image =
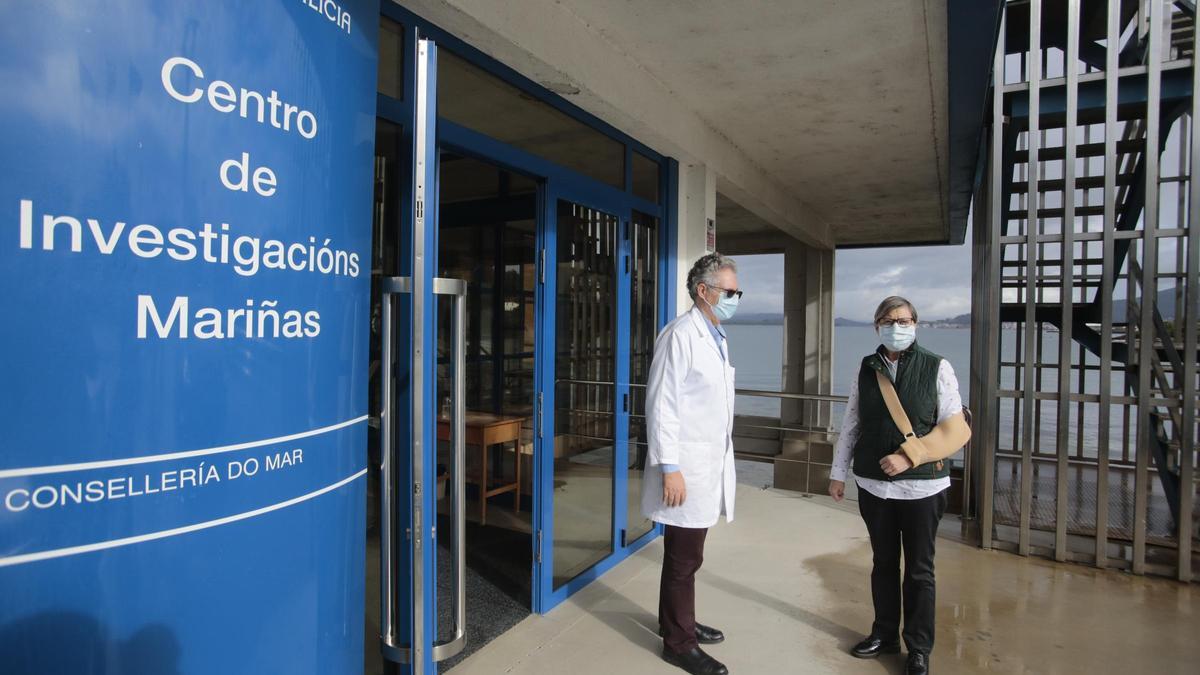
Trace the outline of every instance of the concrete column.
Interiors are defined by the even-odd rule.
[[[809,247],[794,240],[785,249],[783,389],[788,392],[826,394],[831,392],[833,351],[832,337],[833,325],[833,293],[834,251]],[[781,419],[784,424],[795,424],[828,428],[830,424],[830,405],[785,400],[781,405]]]
[[[693,263],[706,252],[706,228],[708,219],[716,218],[716,176],[711,168],[702,164],[681,164],[679,168],[678,213],[679,227],[677,249],[677,309],[679,313],[687,312],[693,304],[686,288],[686,277]]]

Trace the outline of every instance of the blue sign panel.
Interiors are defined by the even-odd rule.
[[[372,168],[378,0],[136,1],[109,3],[43,0],[9,6],[0,30],[0,280],[0,388],[0,670],[6,673],[349,673],[362,671],[364,542]]]

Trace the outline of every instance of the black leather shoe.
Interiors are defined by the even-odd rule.
[[[910,652],[908,656],[905,671],[906,675],[927,675],[929,671],[929,659],[927,655],[921,652]]]
[[[697,647],[687,652],[677,654],[664,647],[662,656],[663,660],[693,675],[728,675],[728,669],[722,664]]]
[[[697,640],[700,644],[707,645],[717,644],[722,642],[726,639],[724,635],[720,630],[697,623],[695,625],[695,635]]]
[[[724,635],[720,630],[697,623],[695,625],[695,636],[699,644],[706,645],[718,644],[726,640]],[[658,636],[663,637],[664,633],[660,625]]]
[[[858,658],[866,659],[875,658],[882,654],[895,654],[900,652],[899,640],[887,641],[873,635],[867,637],[851,649],[851,654]]]

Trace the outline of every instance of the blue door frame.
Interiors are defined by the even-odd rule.
[[[621,402],[629,392],[629,341],[631,276],[626,265],[630,255],[629,224],[634,210],[660,218],[664,224],[660,237],[661,251],[674,251],[676,229],[667,208],[597,181],[549,161],[444,119],[438,121],[439,146],[442,150],[483,160],[539,180],[537,244],[541,264],[535,309],[536,333],[535,378],[539,410],[534,441],[534,461],[533,562],[533,612],[545,613],[650,542],[659,532],[658,528],[625,545],[622,535],[627,518],[627,472],[616,468],[628,466],[628,414],[622,411]],[[562,199],[618,217],[622,228],[618,258],[617,367],[613,409],[618,412],[615,426],[613,514],[613,554],[558,589],[553,588],[553,540],[554,422],[556,294],[557,204]],[[674,276],[676,264],[672,255],[660,256],[660,329],[674,314]],[[662,173],[660,192],[668,201],[677,191],[677,165],[672,161]],[[632,184],[631,167],[627,151],[626,186]]]
[[[539,180],[537,245],[545,261],[539,275],[535,316],[537,336],[535,370],[540,413],[536,421],[534,474],[532,608],[537,614],[547,612],[652,541],[662,531],[657,527],[635,541],[625,543],[622,536],[627,518],[628,415],[620,404],[629,390],[630,273],[625,270],[631,247],[626,235],[619,238],[617,383],[613,408],[618,414],[615,426],[612,554],[559,588],[553,588],[553,488],[555,291],[557,203],[562,199],[618,216],[625,234],[634,210],[660,219],[659,329],[675,315],[677,221],[674,207],[678,192],[678,165],[493,60],[463,42],[394,4],[385,4],[382,13],[405,27],[405,60],[402,101],[377,94],[377,116],[401,125],[411,153],[417,100],[415,67],[419,38],[427,38],[484,69],[608,135],[620,140],[625,146],[625,183],[623,191],[500,141],[444,119],[436,119],[437,144],[425,161],[433,197],[426,206],[426,223],[436,224],[437,152],[444,151],[474,157]],[[656,160],[660,167],[659,203],[639,197],[632,192],[632,158],[634,151]],[[427,312],[423,341],[426,373],[435,373],[436,340],[432,289],[427,286],[423,304]],[[436,405],[426,405],[423,412],[425,466],[428,474],[436,468]],[[437,226],[429,228],[424,243],[426,271],[431,278],[437,268]],[[425,626],[436,626],[436,584],[427,583],[423,597]],[[411,193],[402,195],[402,232],[410,240],[415,206]],[[435,546],[426,547],[422,562],[428,580],[437,569]],[[432,376],[425,384],[426,401],[436,401]],[[436,513],[431,489],[425,493],[427,513]],[[437,636],[424,635],[426,656]],[[411,504],[411,495],[400,495],[398,504]],[[412,270],[412,259],[401,262],[406,270]],[[436,91],[436,76],[430,79],[431,94]],[[436,477],[424,484],[436,485]]]

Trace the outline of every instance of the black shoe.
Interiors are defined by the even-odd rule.
[[[905,671],[906,675],[927,675],[929,671],[929,659],[927,655],[921,652],[910,652],[908,656]]]
[[[724,635],[720,630],[697,623],[695,625],[695,636],[699,644],[706,645],[718,644],[726,640]],[[660,626],[658,634],[660,638],[664,636],[664,632]]]
[[[698,646],[687,652],[678,654],[665,647],[662,654],[663,660],[693,675],[728,675],[728,669],[703,651]]]
[[[695,625],[695,635],[698,642],[703,645],[709,645],[721,643],[726,639],[724,635],[720,630],[697,623]]]
[[[882,654],[895,654],[900,652],[899,640],[887,641],[873,635],[866,638],[852,648],[850,653],[855,657],[864,659],[875,658]]]

